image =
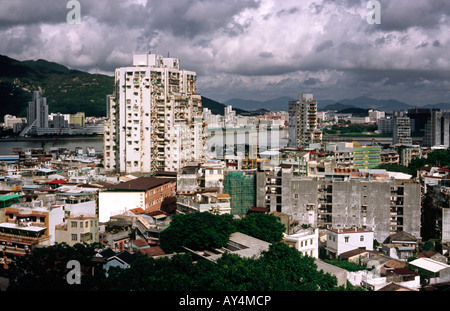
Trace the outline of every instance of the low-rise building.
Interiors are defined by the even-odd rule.
[[[289,235],[284,233],[283,242],[286,244],[295,248],[299,251],[305,256],[311,256],[309,257],[319,258],[319,228],[308,228],[306,229],[302,229],[294,233]]]
[[[66,218],[64,222],[59,225],[55,227],[55,243],[65,243],[72,246],[78,243],[85,243],[90,244],[99,242],[99,225],[97,216],[93,215],[94,216],[78,216],[70,217]]]
[[[417,269],[422,276],[429,281],[429,284],[434,284],[446,282],[450,282],[450,265],[428,258],[419,258],[408,263],[411,269]]]
[[[19,255],[23,255],[37,246],[49,246],[55,244],[55,227],[62,222],[65,216],[63,208],[58,206],[50,207],[45,207],[41,201],[36,201],[29,204],[23,203],[13,205],[5,209],[5,222],[0,223],[0,243],[8,262],[14,256]]]
[[[333,258],[337,258],[340,254],[356,249],[373,250],[374,232],[370,230],[354,227],[356,228],[335,228],[327,229],[327,238],[326,249],[327,255]]]
[[[141,208],[146,211],[154,211],[161,210],[173,203],[176,193],[176,179],[172,178],[140,177],[129,181],[109,186],[107,190],[99,192],[99,218],[100,222],[107,222],[111,216],[120,214],[127,211],[137,208]]]
[[[179,193],[177,197],[177,213],[202,212],[206,212],[222,214],[230,214],[231,210],[230,203],[230,195],[222,193],[218,193],[214,191],[204,191],[206,192],[184,193]]]

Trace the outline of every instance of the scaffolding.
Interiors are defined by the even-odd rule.
[[[224,181],[224,192],[230,195],[231,199],[230,201],[231,211],[232,215],[244,216],[251,208],[255,206],[255,175],[254,171],[229,171],[225,172]]]

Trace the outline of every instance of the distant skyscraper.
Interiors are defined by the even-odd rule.
[[[297,101],[289,101],[289,136],[288,147],[293,148],[304,148],[309,147],[309,144],[322,142],[322,132],[317,129],[317,102],[313,100],[313,94],[299,94]]]
[[[206,124],[203,120],[202,115],[201,95],[196,92],[196,72],[180,69],[178,58],[164,58],[160,55],[150,54],[134,55],[132,66],[117,68],[115,72],[115,82],[113,94],[107,96],[108,106],[108,119],[105,123],[104,140],[104,157],[106,170],[122,173],[141,172],[153,172],[158,170],[175,171],[185,165],[187,161],[200,161],[204,159],[206,147]]]
[[[396,111],[394,112],[393,121],[393,144],[403,144],[408,145],[412,144],[411,131],[411,122],[409,117],[404,113],[400,111]]]
[[[34,91],[32,97],[32,101],[28,103],[27,122],[27,126],[34,126],[40,128],[48,128],[48,106],[46,102],[46,98],[41,96],[41,91]]]
[[[46,102],[46,98],[41,96],[41,91],[34,91],[32,97],[32,101],[28,103],[27,116],[27,124],[25,128],[21,131],[20,136],[31,135],[35,135],[41,132],[47,131],[49,127],[49,122],[48,118],[49,114],[48,110],[48,106]]]

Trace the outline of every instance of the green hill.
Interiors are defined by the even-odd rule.
[[[21,62],[10,58],[6,56],[0,55],[0,116],[7,114],[11,114],[22,117],[26,116],[27,103],[31,100],[32,92],[39,89],[47,99],[50,113],[55,112],[68,113],[73,114],[81,111],[85,112],[87,116],[105,116],[106,110],[106,95],[111,93],[113,89],[113,77],[99,74],[92,74],[76,70],[72,70],[64,66],[43,60]]]

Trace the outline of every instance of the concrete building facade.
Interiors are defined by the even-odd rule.
[[[200,161],[204,159],[206,147],[206,124],[203,120],[202,113],[201,95],[197,93],[197,77],[195,72],[181,69],[178,58],[164,58],[160,55],[150,54],[134,55],[132,66],[117,68],[115,72],[115,82],[113,94],[107,96],[108,119],[105,123],[104,138],[104,162],[106,170],[121,173],[165,171],[175,171],[184,166],[187,161]]]
[[[315,178],[311,178],[294,175],[292,167],[285,167],[271,171],[260,171],[256,173],[256,206],[266,208],[271,212],[277,211],[292,215],[293,221],[299,224],[306,224],[323,229],[330,228],[358,227],[374,231],[374,237],[381,243],[392,234],[399,231],[405,231],[419,237],[421,224],[420,222],[421,210],[420,183],[410,180],[398,180],[387,177],[377,178],[368,176],[351,178],[349,174],[343,176],[331,174]]]
[[[288,110],[289,114],[289,135],[288,148],[304,148],[309,147],[309,144],[314,143],[320,143],[322,139],[322,132],[317,129],[317,101],[313,101],[313,94],[299,94],[297,101],[290,101]]]
[[[394,113],[393,124],[393,144],[412,144],[411,131],[411,122],[409,117],[404,113],[400,111],[395,111]]]

